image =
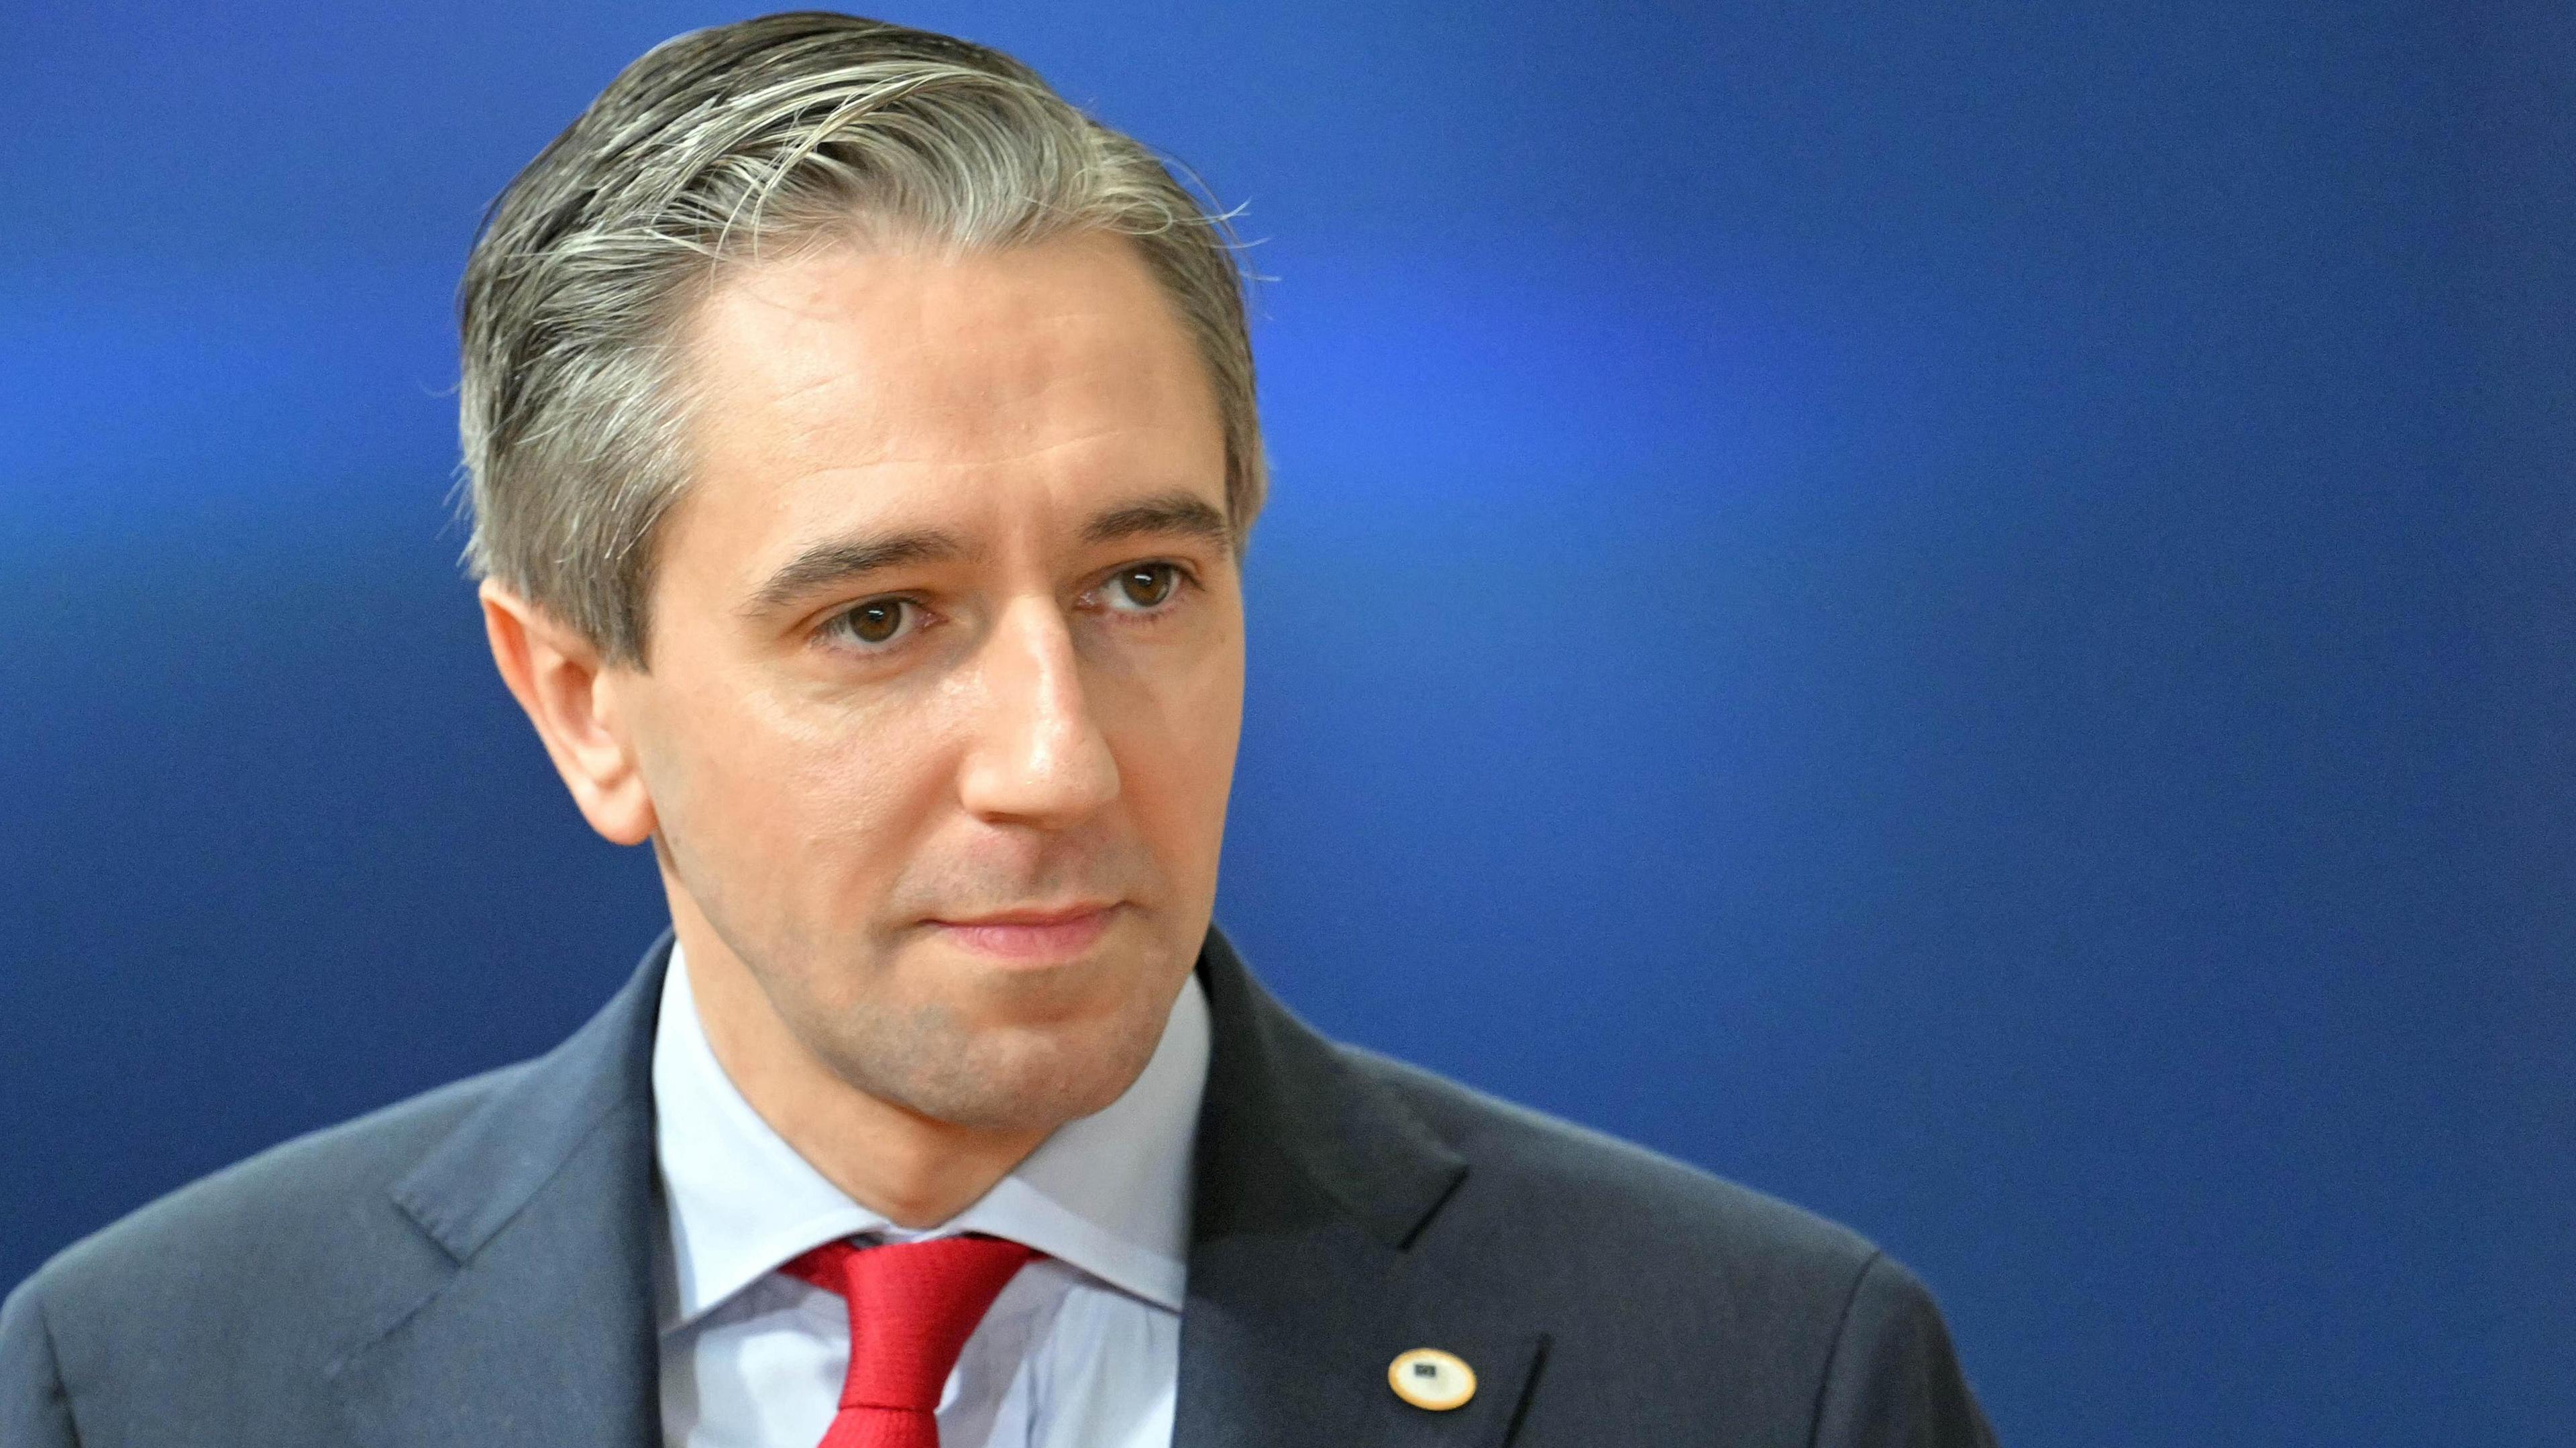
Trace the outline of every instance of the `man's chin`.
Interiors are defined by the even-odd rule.
[[[1161,1017],[1144,1026],[1123,1018],[992,1025],[966,1031],[931,1033],[947,1039],[914,1039],[898,1053],[864,1046],[850,1054],[879,1064],[872,1081],[854,1080],[861,1088],[925,1117],[968,1130],[1045,1132],[1108,1107],[1140,1076],[1160,1039]]]

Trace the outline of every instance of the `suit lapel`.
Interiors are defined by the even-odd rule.
[[[453,1444],[502,1445],[650,1444],[659,1441],[656,1326],[651,1275],[659,1229],[649,1065],[660,987],[671,938],[666,931],[623,990],[582,1030],[499,1088],[392,1191],[397,1205],[450,1257],[450,1265],[348,1347],[329,1369],[352,1438],[379,1448]]]
[[[1406,1250],[1467,1173],[1467,1164],[1396,1097],[1359,1074],[1332,1047],[1260,990],[1220,932],[1212,929],[1199,968],[1210,1002],[1214,1043],[1200,1127],[1174,1448],[1250,1448],[1334,1442],[1496,1448],[1508,1439],[1546,1343],[1542,1332],[1497,1321],[1473,1297]],[[1478,1375],[1477,1393],[1464,1407],[1441,1413],[1416,1408],[1397,1398],[1386,1375],[1396,1354],[1418,1346],[1444,1349],[1466,1360]]]

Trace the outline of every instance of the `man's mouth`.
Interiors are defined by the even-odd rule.
[[[1118,902],[1079,901],[1060,906],[1021,908],[964,918],[932,920],[949,940],[964,948],[994,958],[1032,965],[1064,962],[1082,955],[1106,932],[1120,907]]]

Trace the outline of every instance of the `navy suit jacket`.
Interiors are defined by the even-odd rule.
[[[1857,1236],[1794,1208],[1630,1145],[1483,1096],[1427,1072],[1322,1038],[1266,995],[1213,927],[1197,966],[1211,1006],[1213,1048],[1199,1134],[1174,1448],[1615,1445],[1979,1445],[1992,1443],[1931,1298],[1913,1276]],[[554,1051],[280,1146],[170,1195],[59,1254],[0,1306],[0,1445],[15,1448],[357,1444],[380,1448],[643,1445],[660,1439],[652,1265],[661,1226],[649,1067],[667,934],[603,1011]],[[1472,1364],[1480,1387],[1464,1407],[1437,1413],[1403,1403],[1386,1381],[1395,1354],[1427,1345]]]

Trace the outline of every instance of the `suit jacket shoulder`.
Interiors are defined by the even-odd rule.
[[[1963,1380],[1934,1298],[1913,1274],[1862,1236],[1806,1210],[1634,1144],[1488,1095],[1416,1066],[1346,1044],[1336,1049],[1365,1078],[1397,1097],[1469,1166],[1414,1249],[1481,1292],[1523,1297],[1549,1321],[1549,1391],[1533,1393],[1521,1436],[1547,1441],[1549,1424],[1562,1416],[1571,1442],[1587,1430],[1633,1442],[1717,1421],[1778,1426],[1740,1441],[1973,1444],[1993,1440]],[[1581,1380],[1620,1384],[1630,1402],[1574,1403],[1562,1390]]]
[[[1217,1039],[1203,1121],[1177,1436],[1192,1445],[1262,1448],[1330,1441],[1504,1445],[1717,1443],[1795,1448],[1901,1444],[1969,1448],[1992,1443],[1923,1284],[1860,1236],[1801,1209],[1637,1146],[1491,1097],[1420,1068],[1320,1036],[1262,990],[1222,936],[1213,933],[1202,961]],[[1386,1391],[1390,1357],[1414,1345],[1444,1348],[1469,1362],[1479,1382],[1471,1401],[1434,1419]],[[1290,1427],[1247,1422],[1236,1408],[1252,1401],[1291,1413]]]
[[[223,1405],[198,1405],[213,1422],[229,1417],[236,1402],[291,1400],[283,1379],[323,1367],[314,1357],[389,1305],[367,1300],[366,1287],[397,1277],[388,1259],[437,1251],[398,1211],[390,1187],[495,1091],[527,1067],[523,1064],[463,1080],[275,1146],[182,1187],[64,1249],[12,1293],[0,1313],[0,1370],[16,1375],[39,1334],[67,1400],[77,1395],[88,1438],[112,1440],[125,1407],[156,1399],[189,1400],[209,1384],[201,1366],[212,1359],[230,1364]],[[0,1417],[0,1441],[21,1442],[6,1419]],[[88,1384],[117,1386],[93,1398],[77,1391]],[[0,1401],[19,1402],[14,1383]]]
[[[1337,1051],[1367,1078],[1391,1092],[1472,1165],[1467,1182],[1508,1200],[1550,1236],[1552,1249],[1580,1251],[1587,1240],[1632,1252],[1636,1230],[1647,1229],[1662,1250],[1688,1254],[1694,1263],[1729,1272],[1777,1273],[1787,1280],[1848,1291],[1878,1249],[1865,1238],[1816,1214],[1623,1139],[1495,1097],[1418,1066],[1355,1045],[1337,1044]]]

